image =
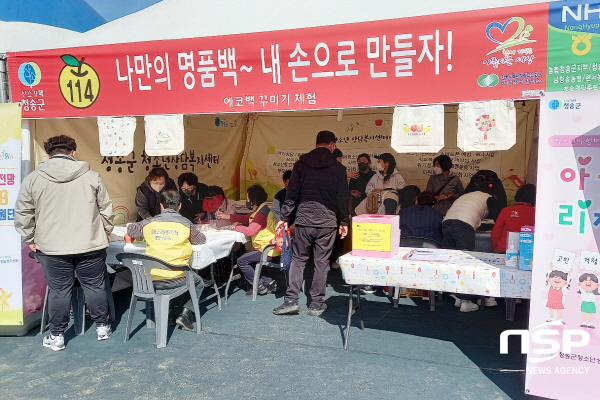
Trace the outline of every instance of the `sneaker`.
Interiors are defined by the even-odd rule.
[[[582,327],[587,328],[588,326],[588,324],[584,323],[579,326]]]
[[[269,282],[266,286],[268,293],[277,293],[279,288],[278,287],[277,281],[273,280],[270,282]]]
[[[424,301],[428,301],[431,299],[429,298],[430,292],[425,290],[423,291],[422,292],[422,300]]]
[[[53,334],[49,334],[44,337],[43,341],[43,345],[44,347],[48,347],[55,351],[59,351],[65,349],[64,338],[65,337],[61,334],[56,336],[51,335]]]
[[[364,293],[372,294],[376,292],[376,288],[370,285],[368,285],[361,289]]]
[[[340,265],[336,262],[334,262],[331,264],[331,268],[334,269],[340,269]]]
[[[461,307],[462,301],[462,299],[458,298],[456,298],[455,301],[454,306],[457,307]]]
[[[184,308],[180,315],[176,318],[176,323],[180,328],[181,329],[185,331],[192,331],[194,330],[194,326],[191,319],[192,313],[192,311],[186,308]]]
[[[595,326],[592,324],[588,324],[588,328],[593,329],[595,329]]]
[[[322,314],[327,308],[327,304],[323,303],[319,305],[312,303],[311,303],[307,312],[308,315],[313,316],[318,316]]]
[[[257,295],[261,295],[259,296],[265,295],[267,294],[268,290],[266,286],[262,284],[259,284],[257,288]]]
[[[490,298],[485,298],[485,307],[494,307],[498,305],[498,304],[494,297],[488,297]],[[477,300],[477,305],[481,305],[481,299]]]
[[[101,325],[96,327],[96,329],[98,337],[97,341],[109,339],[108,338],[112,333],[112,329],[110,325]]]
[[[469,300],[464,300],[461,302],[460,311],[463,312],[470,312],[475,311],[479,309],[478,305],[477,305],[473,303]]]
[[[278,315],[294,314],[298,314],[300,309],[297,301],[293,301],[285,300],[283,304],[273,310],[273,314]]]

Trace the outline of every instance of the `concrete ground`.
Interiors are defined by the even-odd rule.
[[[274,316],[270,310],[282,303],[282,294],[261,296],[255,303],[241,290],[237,290],[220,312],[213,301],[202,304],[203,334],[174,330],[165,349],[155,348],[155,331],[144,326],[143,304],[138,303],[130,342],[123,342],[131,290],[116,292],[117,318],[112,337],[99,343],[89,321],[85,335],[74,336],[72,326],[66,334],[67,348],[57,353],[41,346],[42,337],[36,328],[24,337],[0,337],[0,386],[3,399],[95,398],[100,399],[238,399],[246,398],[289,399],[395,398],[400,399],[519,399],[532,398],[523,394],[525,359],[520,353],[517,339],[511,342],[511,354],[499,355],[499,335],[505,329],[521,329],[527,327],[527,304],[517,305],[515,322],[505,321],[503,300],[498,307],[470,313],[461,313],[453,305],[454,299],[446,294],[433,313],[421,299],[402,299],[399,309],[394,309],[382,292],[368,295],[362,303],[366,330],[360,331],[357,314],[353,320],[348,351],[342,349],[349,296],[339,270],[332,270],[327,291],[328,310],[319,318],[306,315],[306,298],[301,294],[302,313],[295,316]]]

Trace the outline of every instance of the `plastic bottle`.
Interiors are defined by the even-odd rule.
[[[516,249],[513,241],[511,241],[509,246],[506,251],[506,259],[505,263],[506,267],[517,268],[519,265],[519,253],[517,249]]]

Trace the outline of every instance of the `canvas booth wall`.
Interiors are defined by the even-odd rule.
[[[144,118],[137,116],[137,122],[133,153],[125,157],[102,157],[100,153],[97,118],[57,119],[48,119],[32,120],[33,157],[34,165],[47,158],[42,143],[50,137],[63,134],[73,137],[77,142],[77,159],[89,162],[92,169],[100,173],[113,202],[115,213],[115,224],[121,224],[135,219],[137,211],[134,202],[136,191],[152,167],[163,167],[176,182],[179,175],[184,172],[194,172],[202,183],[222,186],[227,196],[234,199],[238,198],[239,167],[244,143],[246,116],[239,114],[228,114],[224,116],[210,115],[188,115],[184,116],[185,138],[185,151],[177,156],[151,157],[145,154]]]
[[[432,161],[437,154],[414,153],[400,154],[393,151],[390,144],[393,108],[344,110],[340,121],[336,110],[325,111],[272,113],[254,114],[250,116],[245,151],[240,170],[241,182],[240,193],[253,184],[262,184],[271,198],[283,185],[281,177],[285,170],[291,169],[300,156],[314,148],[316,133],[321,130],[331,130],[338,138],[337,146],[344,154],[343,164],[351,171],[357,171],[356,157],[363,152],[372,155],[389,152],[395,155],[397,168],[408,184],[414,184],[424,189],[432,172]],[[462,152],[457,145],[458,105],[445,105],[445,145],[439,154],[448,154],[454,162],[453,173],[459,176],[466,186],[474,173],[481,169],[489,169],[497,172],[503,182],[510,200],[528,176],[535,177],[536,168],[535,157],[537,153],[535,146],[538,100],[515,101],[517,126],[517,143],[510,150],[491,152]],[[373,169],[377,160],[372,159]]]

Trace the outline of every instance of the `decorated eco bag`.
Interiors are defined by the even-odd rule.
[[[176,115],[149,115],[144,117],[145,125],[145,135],[146,139],[145,146],[145,151],[148,156],[158,156],[177,155],[184,151],[184,135],[183,114]]]
[[[402,106],[397,106],[394,108],[391,143],[391,147],[398,153],[410,153],[414,152],[429,153],[438,153],[444,146],[444,105],[429,105],[416,107]]]
[[[516,144],[516,112],[513,101],[507,100],[496,100],[492,101],[459,103],[458,118],[457,145],[461,150],[466,152],[471,151],[492,151],[507,150]]]
[[[133,117],[97,117],[99,136],[100,152],[102,156],[127,156],[133,151],[134,141],[134,134],[136,126],[136,119]]]

